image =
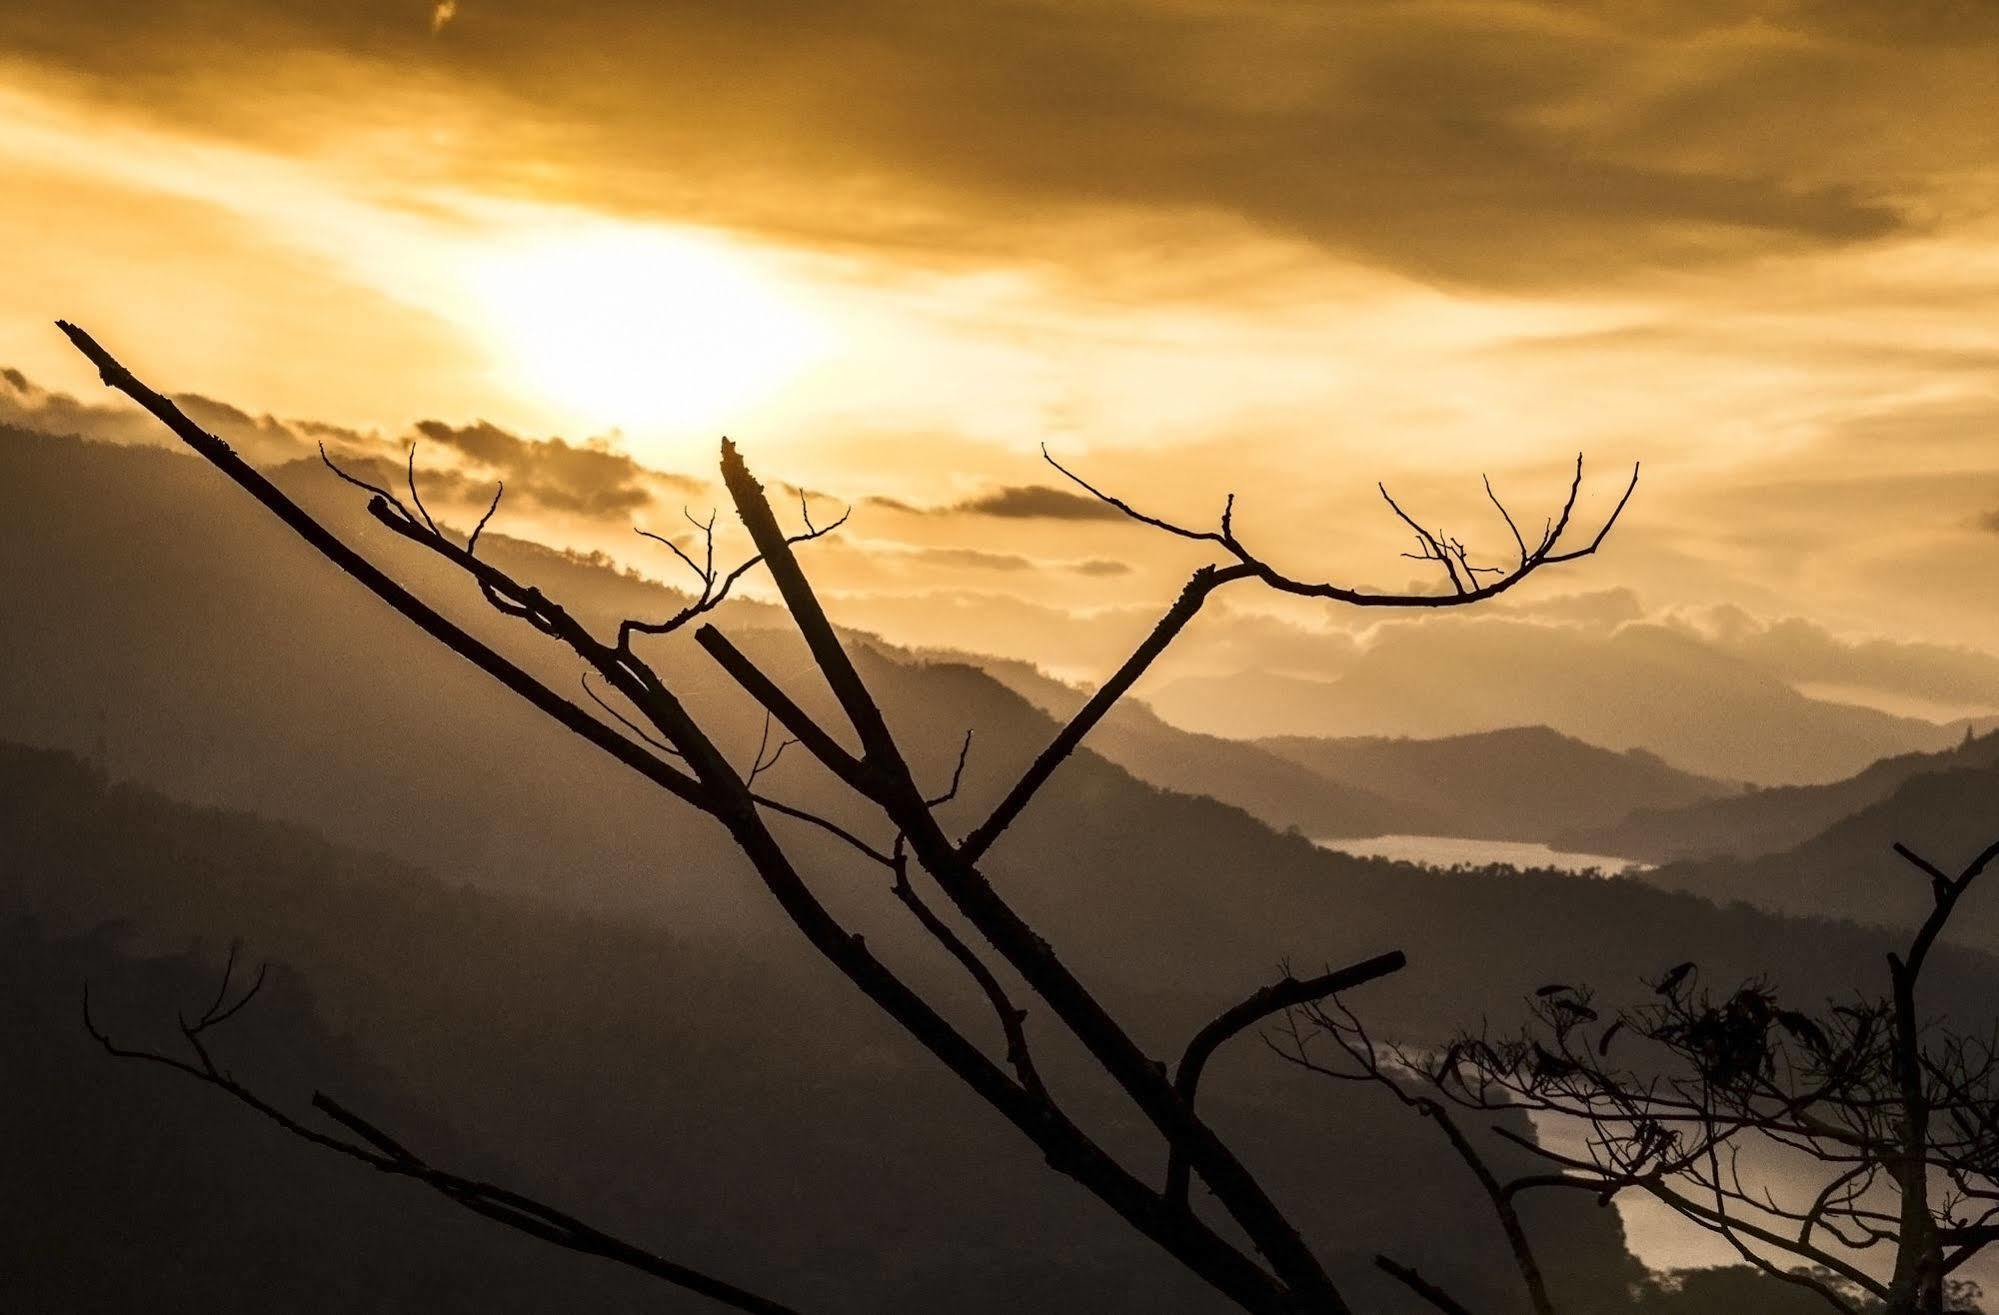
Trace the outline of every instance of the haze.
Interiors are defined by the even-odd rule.
[[[0,6],[0,591],[11,613],[0,719],[0,867],[18,863],[11,988],[54,1019],[78,965],[189,982],[244,931],[327,990],[283,999],[306,1063],[353,1043],[413,1119],[477,1109],[517,1139],[465,1126],[624,1220],[660,1218],[619,1180],[654,1101],[719,1130],[680,1167],[720,1200],[705,1244],[836,1309],[1012,1309],[1015,1291],[1210,1309],[1077,1224],[981,1143],[939,1181],[964,1125],[862,1010],[820,1018],[826,988],[733,849],[545,727],[319,565],[115,393],[51,324],[73,320],[297,499],[468,626],[493,624],[461,578],[381,534],[319,458],[392,486],[413,471],[437,520],[462,533],[506,490],[482,549],[596,622],[689,601],[691,555],[713,510],[721,561],[750,551],[715,464],[723,435],[739,443],[785,518],[849,519],[803,552],[815,587],[939,782],[969,727],[980,746],[957,807],[989,807],[1213,553],[1126,517],[1055,467],[1182,526],[1233,529],[1291,574],[1372,591],[1446,591],[1382,492],[1499,572],[1518,564],[1584,458],[1575,525],[1586,538],[1643,473],[1604,550],[1466,611],[1349,609],[1246,587],[1217,598],[1064,768],[997,865],[1150,1033],[1211,1017],[1276,961],[1434,947],[1420,985],[1386,991],[1382,1025],[1436,1037],[1548,979],[1613,981],[1694,956],[1740,978],[1778,971],[1825,999],[1877,967],[1927,897],[1880,878],[1889,843],[1914,838],[1955,863],[1988,844],[1999,752],[1999,7],[1987,3],[1073,0],[530,4],[529,0],[111,0]],[[1321,1099],[1246,1065],[1222,1097],[1302,1197],[1328,1162],[1372,1165],[1428,1135],[1348,1104],[1317,1152]],[[1733,1264],[1736,1252],[1644,1209],[1549,1217],[1587,1291],[1623,1292],[1644,1315],[1688,1315],[1640,1267]],[[515,1047],[600,1003],[637,1034],[615,1111],[596,1123],[608,1029],[509,1086]],[[1937,995],[1966,1019],[1990,1008],[1999,901],[1989,889],[1951,932]],[[717,620],[788,681],[810,672],[764,572],[750,572]],[[1500,1311],[1515,1301],[1482,1205],[1461,1182],[1434,1198],[1470,1223],[1443,1265]],[[661,637],[662,669],[747,752],[754,712],[685,642]],[[668,961],[687,995],[751,999],[711,1035],[629,984]],[[1426,1170],[1397,1170],[1370,1228],[1430,1218]],[[456,985],[420,1019],[397,984],[406,942]],[[822,1069],[805,1095],[766,1021],[796,1007]],[[564,1272],[523,1261],[522,1310],[582,1299]],[[804,1162],[827,1209],[759,1233]],[[925,945],[854,892],[832,899],[892,951]],[[782,782],[815,808],[851,807],[796,751]],[[33,1098],[61,1110],[98,1081],[75,1054]],[[1342,1279],[1379,1283],[1365,1229],[1337,1242]],[[899,1092],[826,1135],[814,1102]],[[878,874],[813,834],[814,878]],[[703,1150],[754,1147],[768,1121],[796,1139],[732,1169]],[[74,1209],[152,1207],[80,1176]],[[653,1062],[692,1047],[735,1056],[696,1076]],[[502,1022],[523,1038],[464,1057],[455,1039]],[[583,1141],[566,1159],[537,1122],[544,1100]],[[932,1193],[890,1200],[877,1148]],[[559,985],[490,984],[518,952]],[[150,1125],[112,1105],[88,1143]],[[149,1215],[130,1232],[170,1258],[173,1237]],[[315,1292],[310,1248],[273,1267]],[[51,1142],[51,1179],[81,1155]]]
[[[1050,484],[1042,443],[1153,507],[1203,521],[1235,490],[1245,529],[1272,555],[1358,581],[1402,583],[1401,543],[1373,492],[1377,478],[1494,555],[1506,540],[1476,485],[1481,471],[1520,509],[1548,502],[1577,450],[1607,473],[1642,457],[1651,473],[1615,562],[1647,612],[1724,603],[1862,636],[1998,645],[1984,562],[1998,511],[1999,222],[1993,210],[1999,19],[1980,6],[1766,6],[1003,4],[962,16],[894,2],[828,7],[362,3],[312,9],[233,3],[13,7],[0,17],[0,155],[9,178],[0,243],[21,253],[0,296],[0,357],[40,388],[89,397],[90,377],[47,328],[56,311],[91,325],[173,386],[257,414],[405,436],[416,421],[488,422],[528,439],[596,440],[664,473],[706,475],[718,433],[734,433],[795,482],[854,503],[865,560],[828,567],[845,586],[878,594],[1006,594],[1073,611],[1155,596],[1183,563],[1121,524],[902,516],[865,498],[947,509],[1003,487]],[[584,522],[513,524],[562,543],[631,553],[629,505]]]

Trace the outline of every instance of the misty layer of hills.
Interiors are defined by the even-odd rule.
[[[1282,736],[1248,742],[1187,731],[1167,724],[1142,703],[1132,699],[1117,707],[1092,735],[1090,748],[1141,779],[1165,788],[1217,797],[1272,825],[1322,839],[1398,834],[1543,841],[1583,828],[1620,822],[1638,810],[1667,808],[1730,795],[1740,787],[1677,770],[1643,749],[1614,753],[1543,727],[1519,727],[1434,739]],[[1024,664],[985,659],[979,666],[1048,714],[1067,718],[1083,701],[1085,694]]]
[[[1188,676],[1146,692],[1157,712],[1179,726],[1247,738],[1298,735],[1321,737],[1384,736],[1432,738],[1519,725],[1545,725],[1590,744],[1647,750],[1684,769],[1720,779],[1772,784],[1809,783],[1844,776],[1885,755],[1944,747],[1962,729],[1806,696],[1778,674],[1663,625],[1632,623],[1607,631],[1563,629],[1487,615],[1456,625],[1447,644],[1415,626],[1388,627],[1332,680],[1253,671],[1224,676]]]
[[[135,1282],[222,1307],[262,1282],[299,1295],[287,1309],[352,1310],[350,1279],[387,1309],[680,1308],[671,1294],[451,1217],[448,1208],[267,1137],[244,1114],[91,1050],[77,1020],[75,986],[86,975],[118,1028],[139,1037],[212,991],[219,947],[235,936],[285,968],[229,1052],[296,1109],[320,1085],[436,1150],[811,1310],[1214,1309],[1211,1300],[1056,1177],[804,948],[716,830],[549,724],[369,598],[197,462],[168,452],[0,434],[0,592],[9,602],[0,738],[69,753],[0,750],[0,897],[33,919],[7,924],[16,1008],[7,1024],[12,1126],[60,1129],[35,1147],[27,1172],[51,1206],[13,1203],[15,1237],[79,1228],[34,1249],[33,1293],[93,1292],[57,1309],[128,1309]],[[1280,971],[1404,948],[1412,967],[1354,999],[1385,1035],[1432,1040],[1487,1013],[1503,1021],[1543,981],[1597,982],[1613,999],[1662,966],[1693,957],[1719,982],[1767,974],[1805,1001],[1848,992],[1902,933],[1748,909],[1746,890],[1489,870],[1443,873],[1327,853],[1306,837],[1406,830],[1488,836],[1509,807],[1545,826],[1617,826],[1633,809],[1698,818],[1763,795],[1542,730],[1475,736],[1454,745],[1224,741],[1177,731],[1135,705],[1113,716],[992,853],[993,878],[1156,1054],[1172,1055],[1196,1026]],[[1372,1309],[1405,1309],[1367,1260],[1399,1246],[1483,1311],[1517,1309],[1496,1230],[1435,1132],[1388,1103],[1292,1073],[1248,1038],[1215,1067],[1203,1100]],[[920,773],[943,784],[966,729],[976,732],[956,821],[978,817],[1049,735],[1069,693],[993,663],[929,660],[873,642],[861,661]],[[1728,1274],[1637,1297],[1614,1211],[1548,1205],[1574,1310],[1787,1309],[1794,1297]],[[386,567],[558,685],[575,686],[558,653],[488,611],[470,587],[365,521],[351,490],[302,465],[278,476]],[[803,828],[787,833],[828,902],[982,1035],[979,1004],[866,869]],[[593,623],[674,606],[651,583],[493,535],[489,551]],[[650,656],[725,744],[755,749],[759,718],[690,644],[668,641]],[[808,706],[826,707],[805,656],[768,608],[731,605],[720,624]],[[1969,1018],[1989,1007],[1992,961],[1957,949],[1934,968],[1938,1007]],[[768,778],[775,793],[852,820],[832,784],[795,753]],[[1107,1127],[1129,1118],[1055,1045],[1047,1065]],[[1978,816],[1925,814],[1886,819],[1949,852]],[[211,1240],[178,1270],[165,1257],[205,1219]],[[106,1267],[122,1236],[159,1267]],[[1899,880],[1883,843],[1851,863]],[[1804,899],[1784,907],[1900,922]],[[292,1221],[318,1244],[279,1243],[276,1221]],[[1912,773],[1872,805],[1931,778]]]
[[[1905,925],[1922,915],[1930,899],[1927,879],[1911,865],[1883,865],[1878,857],[1896,842],[1906,843],[1943,868],[1955,872],[1999,835],[1999,733],[1969,740],[1953,752],[1888,760],[1849,781],[1814,789],[1763,792],[1673,815],[1663,837],[1693,836],[1711,822],[1715,838],[1735,842],[1731,851],[1665,864],[1645,874],[1648,881],[1718,899],[1742,898],[1764,908],[1813,913],[1887,925]],[[1999,902],[1972,900],[1949,928],[1951,938],[1990,951],[1999,949]],[[1648,815],[1642,824],[1659,827],[1661,819]]]
[[[1612,753],[1542,727],[1524,727],[1428,740],[1277,738],[1258,743],[1334,782],[1368,788],[1402,802],[1408,811],[1404,833],[1538,841],[1591,822],[1621,820],[1640,807],[1669,807],[1714,799],[1734,792],[1727,784],[1677,770],[1644,749]]]
[[[1852,815],[1884,803],[1917,777],[1962,770],[1976,771],[1999,766],[1999,732],[1967,735],[1959,744],[1939,751],[1902,754],[1880,760],[1849,777],[1819,786],[1776,787],[1675,806],[1661,802],[1635,809],[1613,824],[1593,826],[1580,822],[1559,834],[1581,846],[1605,845],[1613,852],[1655,862],[1728,856],[1747,857],[1777,852],[1803,843]]]

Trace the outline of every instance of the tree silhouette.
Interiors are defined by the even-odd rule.
[[[1295,1006],[1271,1041],[1283,1058],[1329,1078],[1377,1083],[1438,1127],[1489,1197],[1536,1315],[1557,1315],[1515,1201],[1526,1192],[1567,1189],[1592,1193],[1605,1203],[1624,1192],[1639,1192],[1729,1243],[1748,1264],[1812,1291],[1839,1312],[1939,1315],[1968,1292],[1954,1273],[1999,1237],[1999,1027],[1973,1037],[1921,1013],[1917,992],[1931,951],[1970,886],[1999,856],[1995,842],[1953,876],[1900,843],[1894,849],[1929,882],[1933,907],[1902,952],[1887,955],[1887,991],[1806,1011],[1787,1006],[1768,982],[1751,980],[1720,996],[1702,988],[1695,963],[1679,963],[1651,983],[1651,1002],[1605,1012],[1589,988],[1550,983],[1530,1001],[1530,1022],[1511,1034],[1466,1033],[1428,1053],[1377,1043],[1356,1012],[1334,997]],[[1543,1162],[1544,1171],[1501,1178],[1466,1136],[1454,1111],[1520,1110],[1578,1130],[1580,1149],[1497,1131]],[[1461,1305],[1405,1265],[1384,1257],[1377,1262],[1444,1312]],[[1772,1161],[1809,1170],[1793,1184],[1769,1167]]]
[[[1284,1010],[1398,971],[1405,959],[1393,951],[1303,982],[1290,976],[1255,993],[1199,1031],[1174,1069],[1147,1053],[1061,956],[990,882],[979,862],[1096,725],[1221,587],[1246,580],[1292,595],[1357,607],[1434,608],[1469,606],[1499,595],[1541,569],[1595,553],[1636,489],[1637,473],[1589,543],[1565,547],[1584,472],[1579,457],[1565,502],[1532,546],[1494,495],[1518,554],[1512,567],[1476,566],[1461,540],[1421,525],[1381,492],[1418,540],[1413,557],[1442,567],[1449,593],[1380,593],[1288,575],[1248,549],[1236,532],[1232,494],[1215,530],[1194,530],[1141,512],[1053,464],[1078,485],[1134,520],[1183,539],[1212,544],[1225,561],[1197,569],[1156,626],[1038,755],[989,815],[958,840],[947,834],[935,810],[956,793],[957,777],[939,794],[923,789],[793,551],[835,527],[812,525],[788,535],[734,444],[722,441],[721,476],[756,555],[727,573],[714,566],[712,517],[703,562],[681,554],[702,584],[694,601],[663,621],[627,619],[603,639],[547,595],[477,556],[479,536],[498,509],[499,495],[462,543],[439,526],[421,501],[413,452],[407,473],[409,499],[336,470],[364,491],[374,521],[463,571],[491,607],[564,646],[578,661],[594,714],[447,618],[320,524],[225,444],[131,374],[79,327],[58,324],[111,387],[125,393],[323,556],[425,632],[562,725],[722,827],[804,940],[1066,1175],[1237,1306],[1253,1312],[1347,1312],[1350,1307],[1292,1221],[1195,1107],[1200,1074],[1228,1039]],[[182,1029],[194,1059],[125,1050],[91,1026],[111,1053],[159,1062],[224,1091],[297,1137],[431,1187],[459,1205],[560,1246],[617,1260],[742,1310],[784,1310],[777,1302],[628,1245],[523,1194],[467,1180],[427,1164],[394,1137],[321,1094],[313,1102],[341,1131],[315,1131],[233,1081],[210,1057],[203,1036],[232,1012],[226,980],[216,1008]],[[893,896],[971,979],[992,1009],[1001,1041],[997,1057],[958,1028],[826,907],[768,824],[771,814],[807,822],[889,872]],[[1073,1118],[1035,1066],[1024,989],[1152,1126],[1165,1167],[1158,1187],[1129,1169]],[[822,724],[708,620],[738,580],[762,565],[847,725],[839,731]],[[762,745],[740,770],[634,646],[696,624],[693,641],[768,715]],[[761,774],[794,743],[843,783],[886,838],[775,798],[757,786]],[[1187,1189],[1198,1176],[1227,1221],[1205,1218]],[[983,944],[958,934],[932,903],[939,895]]]

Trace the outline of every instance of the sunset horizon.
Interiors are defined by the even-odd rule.
[[[1999,850],[1999,7],[1969,3],[1154,0],[540,5],[529,0],[173,1],[0,8],[0,560],[9,630],[0,735],[0,958],[18,1016],[0,1032],[0,1112],[33,1137],[28,1190],[0,1222],[0,1306],[10,1310],[753,1311],[1251,1311],[1263,1315],[1935,1315],[1999,1308],[1999,899],[1977,882]]]

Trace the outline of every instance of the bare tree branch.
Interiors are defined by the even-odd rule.
[[[255,985],[227,1011],[217,1012],[228,991],[236,957],[233,947],[216,1001],[195,1025],[181,1021],[181,1029],[197,1059],[193,1063],[157,1052],[120,1046],[94,1022],[87,984],[83,993],[83,1021],[87,1032],[112,1057],[161,1065],[176,1070],[233,1098],[295,1138],[389,1174],[421,1183],[456,1205],[568,1250],[607,1259],[709,1298],[726,1307],[761,1315],[795,1315],[792,1308],[687,1266],[669,1260],[521,1193],[463,1177],[429,1164],[386,1133],[322,1093],[314,1092],[312,1105],[362,1139],[357,1144],[308,1127],[240,1083],[216,1065],[199,1038],[203,1032],[228,1020],[255,996],[265,977],[261,967]]]
[[[722,468],[725,483],[812,657],[863,746],[860,759],[851,766],[855,787],[877,801],[909,841],[912,851],[959,911],[1004,958],[1150,1120],[1170,1145],[1183,1145],[1193,1165],[1298,1300],[1317,1303],[1337,1315],[1349,1309],[1311,1249],[1234,1152],[1187,1108],[1162,1072],[1036,932],[1024,922],[940,829],[885,721],[778,528],[763,491],[732,444],[724,440]],[[786,698],[750,667],[756,683],[744,685],[817,755],[832,743]],[[696,635],[718,659],[729,653],[710,626]]]
[[[1288,975],[1276,983],[1261,988],[1205,1025],[1190,1041],[1175,1073],[1174,1088],[1190,1110],[1194,1108],[1201,1076],[1209,1059],[1228,1040],[1276,1013],[1347,990],[1401,970],[1408,962],[1402,951],[1394,951],[1302,981]],[[1188,1166],[1180,1148],[1174,1146],[1169,1153],[1165,1193],[1168,1200],[1185,1204],[1188,1186]]]
[[[61,321],[58,325],[100,372],[105,382],[133,399],[234,482],[248,492],[315,549],[428,634],[492,676],[552,719],[684,800],[699,803],[697,786],[690,778],[619,735],[441,615],[324,529],[222,441],[191,422],[172,401],[143,385],[81,329]],[[379,490],[371,490],[391,503],[395,500]]]
[[[964,941],[917,896],[908,878],[908,857],[904,837],[898,836],[891,859],[894,873],[892,894],[909,909],[920,925],[962,965],[986,997],[1001,1026],[1006,1045],[1006,1057],[1024,1088],[1052,1105],[1052,1099],[1033,1062],[1025,1035],[1026,1012],[1016,1007],[992,971]]]
[[[1396,1279],[1429,1304],[1446,1315],[1473,1315],[1470,1311],[1445,1290],[1426,1279],[1415,1269],[1401,1264],[1384,1255],[1376,1255],[1375,1260],[1376,1267]]]
[[[556,603],[448,540],[384,491],[374,490],[367,510],[380,524],[464,570],[492,604],[569,648],[633,706],[682,757],[684,774],[573,705],[555,699],[508,663],[452,626],[352,551],[163,397],[138,382],[80,330],[64,325],[74,342],[97,364],[107,383],[127,393],[357,581],[615,757],[645,764],[649,775],[722,825],[807,943],[1039,1148],[1050,1166],[1084,1185],[1118,1215],[1247,1311],[1286,1315],[1308,1308],[1341,1313],[1347,1308],[1300,1237],[1219,1138],[1185,1112],[1163,1077],[1034,933],[943,837],[864,685],[841,650],[761,492],[730,444],[724,446],[723,475],[798,627],[863,742],[852,783],[910,838],[911,850],[962,912],[1044,998],[1171,1139],[1186,1139],[1194,1162],[1272,1264],[1268,1270],[1191,1213],[1174,1208],[1108,1156],[1089,1136],[994,1064],[832,917],[800,876],[759,815],[765,806],[657,675],[628,649],[601,642]],[[749,663],[704,625],[702,641],[815,756],[838,763],[841,751]]]
[[[1396,953],[1306,983],[1286,979],[1222,1015],[1193,1039],[1175,1077],[1148,1055],[1056,952],[993,886],[978,861],[1065,759],[1223,584],[1255,578],[1282,592],[1362,606],[1451,606],[1493,597],[1542,566],[1594,553],[1630,498],[1638,474],[1590,545],[1560,552],[1581,485],[1581,459],[1562,511],[1530,550],[1502,505],[1522,558],[1510,573],[1474,565],[1463,542],[1410,520],[1426,559],[1439,561],[1455,591],[1447,595],[1377,595],[1283,575],[1240,544],[1230,495],[1216,532],[1183,530],[1082,485],[1132,518],[1177,536],[1216,544],[1234,560],[1197,571],[1155,629],[1046,747],[989,817],[958,843],[945,836],[935,811],[958,794],[969,757],[968,733],[945,792],[927,796],[800,566],[795,549],[846,521],[817,526],[801,493],[802,532],[786,534],[733,443],[722,442],[721,473],[756,554],[727,574],[715,568],[715,517],[693,523],[706,539],[699,559],[666,537],[639,531],[668,547],[701,581],[692,601],[664,621],[624,620],[608,643],[538,589],[476,556],[477,539],[497,509],[500,491],[462,546],[430,516],[418,490],[414,447],[405,466],[410,503],[333,466],[336,475],[370,494],[366,510],[381,526],[461,570],[493,609],[560,643],[587,667],[584,689],[609,722],[566,700],[428,606],[340,541],[216,438],[130,374],[80,328],[60,325],[111,386],[127,394],[346,574],[537,708],[721,825],[807,943],[1038,1148],[1045,1159],[1239,1306],[1262,1315],[1345,1315],[1349,1308],[1315,1253],[1231,1147],[1195,1113],[1194,1099],[1205,1062],[1228,1039],[1277,1011],[1401,967]],[[753,567],[764,566],[859,747],[851,752],[709,623],[696,628],[696,641],[767,713],[762,737],[746,768],[735,766],[630,641],[635,634],[667,634],[714,610]],[[891,893],[971,977],[999,1019],[1006,1046],[1003,1067],[960,1032],[827,910],[770,830],[767,813],[809,823],[895,873]],[[309,1130],[226,1080],[209,1060],[202,1034],[243,1006],[227,1004],[226,985],[215,1006],[182,1031],[198,1062],[138,1054],[211,1081],[302,1137],[428,1184],[469,1208],[576,1250],[610,1247],[614,1242],[538,1203],[425,1166],[392,1137],[329,1100],[317,1107],[358,1141]],[[1170,1191],[1156,1191],[1127,1171],[1055,1105],[1029,1054],[1023,1019],[999,975],[1012,972],[1148,1119],[1168,1150]],[[887,853],[846,826],[758,791],[757,782],[795,742],[880,813],[897,838]],[[909,863],[920,866],[959,916],[998,957],[997,966],[914,891]],[[1187,1208],[1187,1183],[1198,1173],[1254,1254]],[[787,736],[771,751],[773,720]]]
[[[1232,525],[1233,497],[1218,531],[1196,531],[1144,513],[1093,486],[1055,460],[1043,447],[1044,460],[1079,487],[1137,522],[1189,540],[1214,543],[1230,555],[1244,571],[1238,578],[1256,578],[1280,592],[1362,606],[1397,607],[1455,607],[1478,602],[1509,590],[1543,566],[1576,560],[1596,553],[1615,526],[1636,487],[1640,471],[1637,465],[1618,503],[1588,545],[1565,552],[1555,552],[1566,531],[1580,492],[1583,464],[1579,455],[1570,489],[1560,513],[1540,544],[1513,570],[1484,585],[1466,585],[1449,594],[1372,593],[1328,582],[1305,581],[1281,572],[1250,551],[1237,536]],[[1415,529],[1419,539],[1436,550],[1436,557],[1449,571],[1460,557],[1444,551],[1443,542],[1407,515],[1381,490],[1397,516]]]
[[[1622,497],[1589,546],[1567,553],[1555,553],[1580,491],[1581,457],[1560,517],[1532,552],[1527,551],[1510,514],[1500,508],[1522,549],[1519,566],[1486,584],[1477,584],[1474,572],[1458,544],[1456,561],[1410,518],[1403,516],[1435,550],[1434,559],[1443,562],[1457,588],[1451,595],[1373,594],[1328,583],[1309,583],[1283,575],[1248,551],[1236,536],[1233,527],[1234,495],[1229,495],[1218,531],[1193,530],[1138,511],[1128,503],[1092,485],[1054,459],[1043,446],[1044,460],[1076,485],[1134,521],[1186,540],[1215,543],[1236,559],[1230,566],[1205,566],[1196,571],[1173,604],[1133,652],[1056,735],[986,820],[967,835],[959,848],[967,861],[976,863],[1022,811],[1059,766],[1167,648],[1219,587],[1254,578],[1281,592],[1360,606],[1401,607],[1447,607],[1476,603],[1503,593],[1545,565],[1575,560],[1597,552],[1636,489],[1639,471],[1636,465]],[[1466,571],[1467,586],[1456,575],[1460,567]]]
[[[694,521],[690,513],[687,519],[703,532],[706,547],[704,564],[699,565],[673,541],[661,535],[640,529],[637,534],[667,546],[694,572],[701,583],[701,590],[692,602],[671,616],[655,623],[628,619],[619,624],[617,648],[628,649],[633,634],[662,635],[678,630],[691,621],[714,610],[724,602],[737,582],[762,562],[762,553],[754,555],[724,575],[718,576],[714,564],[715,549],[714,534],[716,517],[713,513],[706,523]],[[851,508],[830,524],[821,527],[813,526],[801,493],[800,509],[808,529],[785,539],[786,545],[795,546],[829,535],[844,525],[851,513]]]
[[[1949,1275],[1999,1235],[1999,1060],[1992,1041],[1948,1031],[1919,1012],[1919,981],[1932,951],[1970,886],[1999,856],[1995,842],[1953,876],[1904,844],[1893,849],[1930,880],[1932,907],[1902,952],[1888,954],[1889,992],[1809,1013],[1786,1006],[1766,981],[1753,980],[1720,997],[1699,986],[1694,964],[1680,964],[1653,984],[1653,1004],[1621,1009],[1606,1021],[1586,989],[1552,983],[1528,1001],[1532,1022],[1515,1035],[1462,1034],[1431,1067],[1398,1061],[1454,1103],[1473,1109],[1509,1109],[1582,1121],[1584,1149],[1564,1153],[1503,1127],[1496,1134],[1555,1167],[1558,1172],[1517,1179],[1492,1196],[1503,1221],[1518,1224],[1506,1202],[1530,1186],[1601,1188],[1600,1200],[1634,1187],[1728,1243],[1746,1262],[1774,1278],[1811,1290],[1840,1312],[1868,1309],[1857,1292],[1894,1315],[1940,1315]],[[1824,1165],[1824,1179],[1795,1190],[1745,1178],[1741,1146],[1754,1137],[1765,1139]],[[1312,1023],[1356,1059],[1363,1073],[1400,1090],[1382,1071],[1360,1022],[1313,1007]],[[1892,1255],[1893,1272],[1885,1279],[1862,1262],[1876,1248]],[[1294,1031],[1293,1061],[1340,1078],[1304,1055],[1305,1036]],[[1612,1042],[1643,1047],[1642,1058],[1611,1062]],[[1772,1259],[1785,1254],[1816,1268],[1786,1268]]]

